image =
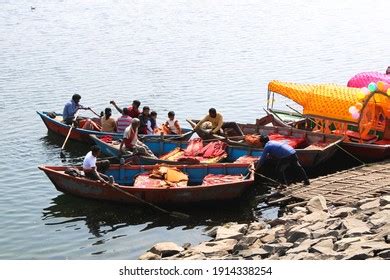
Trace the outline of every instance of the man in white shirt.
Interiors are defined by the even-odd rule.
[[[88,152],[84,159],[83,164],[83,170],[86,177],[90,179],[99,181],[104,182],[108,182],[113,183],[113,178],[106,176],[108,175],[101,174],[103,173],[107,170],[110,164],[108,160],[105,160],[97,162],[97,158],[100,154],[100,148],[96,146],[92,146],[90,152]]]

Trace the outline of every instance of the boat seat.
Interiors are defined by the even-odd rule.
[[[349,137],[349,138],[352,142],[356,142],[363,141],[367,143],[373,143],[378,140],[378,136],[376,135],[367,135],[363,137],[357,132],[349,130],[346,131],[334,130],[333,129],[332,133],[338,135],[345,135]]]
[[[71,176],[76,177],[85,177],[85,175],[78,169],[73,167],[69,167],[65,169],[64,173]]]
[[[390,139],[381,139],[383,140],[379,140],[375,142],[374,143],[374,144],[381,145],[390,145]]]

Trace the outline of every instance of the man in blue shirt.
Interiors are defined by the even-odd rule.
[[[271,158],[277,160],[277,169],[282,175],[283,183],[287,185],[288,183],[285,173],[288,168],[292,169],[294,173],[295,179],[302,180],[305,186],[310,184],[309,180],[305,171],[300,164],[297,157],[295,149],[289,145],[285,143],[277,141],[270,141],[267,136],[261,136],[260,139],[264,146],[263,152],[256,166],[257,171],[265,164],[268,158]]]
[[[78,94],[74,94],[72,97],[72,100],[71,100],[65,104],[63,111],[63,120],[65,124],[70,125],[71,125],[74,120],[74,116],[75,114],[78,109],[90,109],[88,108],[84,108],[79,102],[81,98],[82,97]]]

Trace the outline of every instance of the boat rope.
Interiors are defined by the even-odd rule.
[[[353,158],[357,161],[361,163],[361,166],[365,166],[367,164],[349,152],[343,148],[338,144],[336,144],[337,147],[347,154]]]

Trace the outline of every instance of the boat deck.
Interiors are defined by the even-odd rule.
[[[291,185],[279,193],[284,196],[283,201],[289,201],[293,199],[306,201],[317,195],[323,195],[328,202],[337,205],[349,204],[365,198],[369,198],[377,196],[384,193],[390,193],[390,161],[383,162],[359,166],[351,169],[339,172],[311,180],[311,185],[306,187],[299,184]]]

